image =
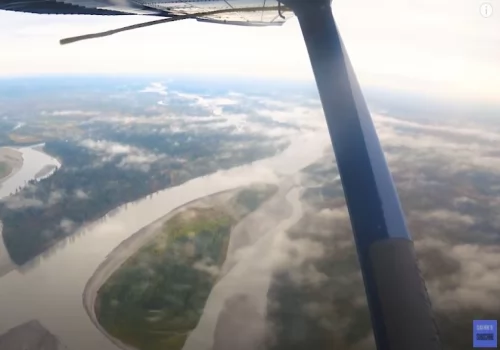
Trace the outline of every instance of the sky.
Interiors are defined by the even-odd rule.
[[[114,73],[118,74],[173,73],[200,75],[210,74],[240,77],[259,77],[301,80],[312,80],[312,72],[297,20],[293,18],[282,27],[262,28],[236,27],[186,21],[161,25],[118,34],[114,36],[61,46],[58,39],[132,24],[152,19],[137,16],[113,17],[83,16],[52,16],[12,13],[0,11],[0,76],[9,76],[60,73],[67,74]],[[484,0],[419,0],[335,0],[332,5],[335,18],[361,85],[416,91],[457,98],[485,101],[497,101],[500,88],[500,0],[490,0],[494,10],[492,17],[482,18],[479,9]]]

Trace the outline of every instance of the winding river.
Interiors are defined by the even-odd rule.
[[[274,182],[285,176],[294,174],[320,157],[328,143],[327,136],[311,133],[303,136],[293,142],[289,148],[277,156],[191,180],[179,186],[157,192],[146,198],[121,206],[101,219],[64,241],[30,267],[13,270],[0,278],[0,334],[15,326],[32,319],[38,319],[47,329],[58,337],[70,350],[117,350],[116,346],[96,328],[85,311],[82,301],[82,294],[86,284],[98,267],[120,243],[142,228],[157,220],[176,208],[202,197],[249,184],[256,181],[263,182]],[[9,179],[14,189],[32,178],[43,166],[53,163],[31,160],[31,151],[42,153],[32,149],[23,151],[24,161],[23,167],[16,175]],[[0,241],[0,261],[2,256],[3,241]],[[293,220],[298,220],[295,214]]]
[[[16,190],[25,186],[28,181],[35,179],[42,179],[35,176],[46,166],[52,165],[56,167],[60,167],[60,163],[54,158],[36,149],[36,147],[43,146],[43,144],[35,146],[19,148],[18,151],[22,153],[23,163],[21,169],[11,176],[8,177],[5,181],[0,184],[0,199],[15,193]],[[46,174],[41,178],[49,177],[53,172]]]
[[[28,181],[35,179],[39,180],[50,176],[61,164],[55,159],[37,149],[37,147],[43,146],[43,144],[33,146],[20,148],[16,149],[22,154],[23,162],[22,167],[4,181],[0,183],[0,199],[4,198],[14,193],[19,189],[27,185]],[[0,228],[0,278],[10,271],[16,268],[15,266],[11,261],[5,247],[4,246]],[[36,177],[45,166],[52,166],[55,168],[50,172],[41,177]]]

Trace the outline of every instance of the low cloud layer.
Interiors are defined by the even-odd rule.
[[[376,122],[389,164],[395,179],[419,261],[428,289],[444,349],[449,350],[470,350],[470,327],[473,319],[498,319],[500,315],[500,216],[500,160],[494,155],[496,136],[479,124],[467,129],[459,125],[428,124],[378,116]],[[273,276],[268,294],[266,334],[262,335],[266,340],[266,349],[283,350],[311,348],[320,349],[367,350],[375,348],[370,319],[351,227],[335,165],[328,160],[332,156],[331,149],[329,155],[316,165],[305,170],[301,179],[304,215],[294,227],[277,235],[273,249]]]
[[[105,162],[113,160],[120,156],[118,166],[125,168],[133,168],[142,170],[146,172],[149,171],[148,165],[157,162],[165,157],[165,156],[154,153],[144,149],[125,144],[103,140],[98,140],[86,139],[81,141],[80,145],[95,152],[101,156],[101,160]]]
[[[135,125],[148,126],[148,132],[158,134],[217,132],[227,135],[243,136],[248,135],[278,139],[287,139],[298,134],[303,129],[310,131],[323,129],[325,125],[320,106],[307,96],[297,95],[295,99],[282,96],[274,96],[268,97],[230,92],[219,94],[212,93],[187,92],[170,87],[164,82],[153,82],[139,92],[151,94],[159,94],[161,98],[156,105],[148,108],[151,113],[143,116],[138,114],[130,115],[120,112],[110,113],[92,118],[88,123],[107,123],[117,130],[124,130],[134,128],[135,132],[140,132]]]

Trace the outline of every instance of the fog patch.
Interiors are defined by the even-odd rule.
[[[152,83],[143,89],[138,92],[143,93],[156,93],[162,95],[168,95],[167,88],[163,83],[159,82],[152,82]]]
[[[75,222],[72,221],[72,220],[64,218],[65,219],[62,219],[59,225],[60,228],[67,234],[71,234],[76,226]]]
[[[213,264],[213,262],[207,259],[197,261],[193,264],[193,268],[199,271],[205,272],[213,277],[217,277],[220,273],[220,269],[217,265]]]
[[[34,207],[43,207],[44,205],[45,204],[41,201],[37,199],[31,198],[26,198],[22,196],[18,195],[14,195],[7,198],[8,199],[3,199],[3,201],[8,209],[20,209]]]
[[[89,198],[89,196],[86,192],[81,189],[76,189],[74,193],[74,196],[78,199],[84,200]]]

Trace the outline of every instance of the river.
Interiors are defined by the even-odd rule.
[[[285,232],[302,218],[302,206],[300,200],[300,188],[294,185],[299,181],[292,176],[281,181],[278,193],[254,212],[238,223],[232,231],[226,261],[222,269],[222,276],[211,292],[205,306],[204,311],[197,326],[188,337],[183,350],[240,349],[258,349],[256,342],[264,337],[265,319],[268,300],[267,295],[276,261],[276,247],[286,236]],[[231,305],[233,300],[237,301],[235,305]]]
[[[21,152],[23,159],[23,163],[20,169],[10,176],[4,181],[0,183],[0,199],[4,198],[14,193],[19,189],[27,185],[28,181],[35,179],[39,180],[50,176],[61,164],[55,159],[37,149],[39,147],[44,145],[42,144],[29,147],[16,148],[17,151]],[[6,249],[3,244],[3,240],[0,227],[0,278],[8,272],[14,269],[15,265],[11,261]],[[50,165],[55,166],[53,170],[42,177],[37,178],[37,174],[45,167]]]
[[[100,264],[114,248],[134,233],[178,207],[201,197],[256,182],[275,182],[282,176],[294,174],[320,157],[328,143],[327,135],[311,133],[296,139],[289,148],[282,153],[274,157],[191,180],[181,185],[157,192],[151,196],[119,207],[113,213],[89,226],[63,242],[49,254],[39,259],[38,263],[27,269],[14,270],[0,278],[0,334],[13,327],[32,319],[37,319],[51,332],[72,350],[117,350],[116,346],[94,326],[83,307],[82,296],[86,283]],[[27,169],[31,168],[29,158],[24,158]],[[22,177],[15,183],[23,183],[28,178]],[[34,174],[41,169],[38,167]]]
[[[47,165],[52,165],[56,167],[60,167],[60,163],[54,158],[36,149],[35,147],[43,146],[43,144],[30,147],[17,148],[17,150],[22,153],[23,163],[21,169],[0,184],[0,199],[14,193],[18,189],[26,186],[27,182],[31,180],[36,179],[36,175]],[[43,178],[50,176],[52,173],[44,174]]]

